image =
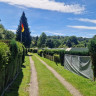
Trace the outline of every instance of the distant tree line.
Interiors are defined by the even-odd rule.
[[[27,19],[24,12],[23,12],[21,17],[20,20],[16,33],[15,35],[14,32],[10,31],[5,29],[1,23],[0,26],[0,37],[1,41],[3,39],[11,40],[9,39],[15,39],[20,42],[24,44],[26,48],[33,47],[44,48],[48,47],[49,48],[58,48],[73,47],[87,47],[89,42],[91,38],[87,38],[72,36],[47,36],[44,32],[38,37],[39,36],[35,37],[30,36],[30,32],[31,33],[29,29],[28,22],[27,24]],[[22,24],[23,26],[23,33],[22,30]]]
[[[11,39],[15,38],[15,35],[12,31],[6,30],[2,24],[0,24],[0,40],[5,39],[11,40]]]
[[[36,36],[38,37],[32,37],[31,47],[35,47],[44,48],[46,47],[51,48],[56,48],[71,47],[87,47],[89,42],[91,39],[92,38],[87,38],[72,36],[47,36],[44,32],[39,36],[41,37]]]

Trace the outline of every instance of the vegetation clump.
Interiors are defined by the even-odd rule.
[[[0,42],[0,75],[1,73],[0,78],[0,94],[1,94],[8,84],[13,80],[15,76],[21,69],[22,63],[24,62],[25,54],[25,49],[24,45],[20,44],[22,43],[16,42],[15,40],[11,40],[13,41],[9,41],[11,42],[7,44],[8,43]]]

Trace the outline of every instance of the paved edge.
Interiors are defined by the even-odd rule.
[[[34,61],[33,61],[31,56],[29,56],[30,61],[31,73],[30,83],[29,94],[31,96],[38,96],[38,87],[37,74],[34,63]]]
[[[58,73],[51,67],[46,63],[38,57],[35,55],[35,57],[41,61],[53,74],[64,86],[73,96],[83,96],[80,92],[67,81]]]

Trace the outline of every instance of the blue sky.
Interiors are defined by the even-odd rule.
[[[44,32],[48,35],[53,35],[68,36],[72,36],[74,35],[80,37],[80,36],[85,37],[93,37],[96,33],[96,7],[95,9],[96,4],[96,0],[0,0],[0,17],[1,21],[0,23],[3,24],[6,29],[11,30],[15,32],[16,32],[17,29],[19,24],[19,21],[23,11],[24,11],[28,20],[29,28],[30,26],[30,31],[32,36],[38,36],[43,32]]]

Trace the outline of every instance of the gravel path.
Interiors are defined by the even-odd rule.
[[[33,60],[32,60],[31,56],[29,56],[31,69],[31,73],[30,86],[29,90],[30,96],[38,96],[38,87],[37,74],[34,64]]]
[[[38,57],[35,55],[35,57],[41,61],[53,74],[64,86],[73,96],[83,96],[79,91],[68,82],[60,75],[51,67]],[[75,81],[74,80],[74,82],[75,82]]]

